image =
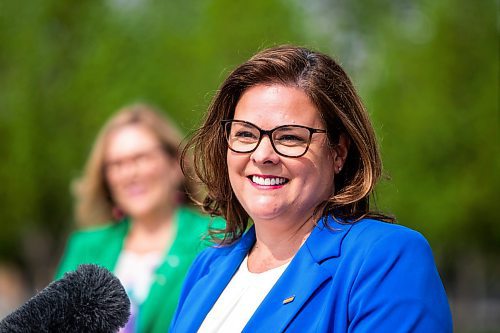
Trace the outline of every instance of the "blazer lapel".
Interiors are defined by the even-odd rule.
[[[287,269],[276,284],[271,290],[247,324],[242,332],[282,332],[291,320],[318,287],[326,280],[331,278],[324,269],[314,262],[309,254],[303,251],[299,256],[299,252],[296,257]]]
[[[211,264],[208,272],[196,282],[186,302],[189,306],[189,310],[191,321],[186,331],[193,332],[197,331],[205,318],[231,279],[252,246],[255,242],[255,233],[253,227],[245,233],[241,240],[237,243],[233,249],[228,249],[220,248],[221,251],[227,250],[229,254],[220,256]]]
[[[328,221],[330,228],[325,226],[321,219],[305,243],[297,253],[283,274],[250,319],[242,332],[281,332],[285,330],[290,322],[311,296],[325,281],[333,277],[332,273],[321,266],[322,262],[328,258],[340,256],[340,249],[342,241],[352,225],[337,224],[332,220]]]

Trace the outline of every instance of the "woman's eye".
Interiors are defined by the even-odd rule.
[[[115,161],[107,163],[107,168],[111,170],[116,170],[121,168],[122,164],[122,162],[120,161]]]
[[[283,144],[302,144],[306,142],[307,141],[305,137],[289,134],[283,134],[276,138],[276,141]]]
[[[256,139],[257,137],[255,134],[249,131],[236,131],[238,132],[234,133],[234,137],[240,139]]]
[[[135,162],[140,163],[147,161],[149,157],[147,154],[143,153],[139,154],[138,154],[133,158]]]

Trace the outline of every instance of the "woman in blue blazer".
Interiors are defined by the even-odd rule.
[[[283,46],[262,51],[234,70],[223,83],[213,100],[203,125],[188,143],[187,149],[194,148],[195,170],[208,189],[203,205],[206,210],[227,219],[226,229],[212,232],[219,245],[203,251],[190,267],[171,327],[173,332],[452,332],[452,325],[448,302],[427,241],[417,232],[392,223],[393,219],[371,209],[369,198],[381,174],[381,163],[373,129],[368,116],[348,76],[336,62],[325,54],[293,46]]]

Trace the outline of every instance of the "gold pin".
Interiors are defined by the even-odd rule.
[[[283,305],[293,302],[295,298],[295,295],[294,295],[292,296],[291,296],[283,300]]]

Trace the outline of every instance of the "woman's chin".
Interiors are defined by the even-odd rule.
[[[133,219],[136,220],[145,218],[151,215],[152,214],[152,210],[150,206],[146,206],[132,205],[128,207],[127,207],[126,211],[127,211],[129,216]]]
[[[249,216],[251,217],[253,221],[258,223],[260,221],[269,221],[278,220],[286,215],[287,209],[265,208],[263,209],[258,207],[254,207],[254,209],[246,210],[249,212]]]

